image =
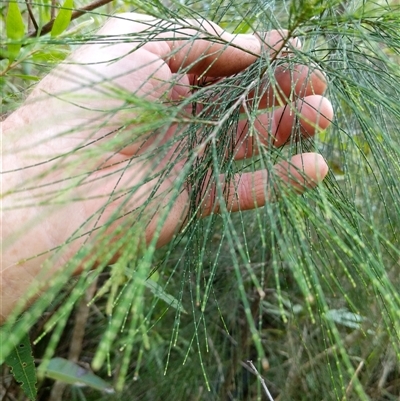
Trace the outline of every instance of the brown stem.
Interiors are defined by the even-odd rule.
[[[56,1],[57,0],[51,0],[51,6],[50,15],[50,19],[53,20],[55,19]]]
[[[100,7],[113,1],[114,0],[95,0],[95,1],[84,7],[80,9],[78,9],[73,12],[72,13],[71,17],[71,21],[76,19],[78,18],[87,12],[95,9]],[[54,16],[49,22],[42,27],[40,32],[38,28],[28,34],[28,37],[31,37],[42,36],[50,32],[53,26],[54,22]]]
[[[34,16],[31,5],[29,0],[25,0],[27,8],[29,14],[30,20],[32,23],[36,31],[38,30],[38,25]]]

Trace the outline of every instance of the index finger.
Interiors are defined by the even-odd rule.
[[[173,73],[181,72],[199,75],[205,74],[211,77],[219,77],[228,76],[240,72],[252,64],[260,55],[264,54],[274,58],[283,48],[300,47],[300,41],[295,38],[287,39],[288,32],[284,30],[272,30],[261,35],[243,34],[231,34],[213,22],[206,20],[183,20],[179,22],[162,21],[151,16],[133,13],[119,14],[117,21],[113,23],[112,31],[114,35],[129,34],[133,32],[144,34],[149,38],[147,42],[140,46],[158,56],[167,63]]]
[[[213,22],[190,20],[187,24],[192,24],[195,28],[182,28],[177,31],[175,40],[167,42],[171,50],[171,56],[167,59],[172,72],[177,72],[185,68],[188,73],[199,75],[205,74],[211,77],[219,77],[233,75],[249,67],[263,53],[271,57],[276,56],[282,49],[291,46],[297,46],[300,42],[296,39],[287,39],[287,31],[272,30],[264,34],[262,39],[259,35],[243,34],[232,34],[223,29]]]

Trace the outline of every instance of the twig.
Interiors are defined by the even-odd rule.
[[[386,353],[387,354],[385,358],[386,360],[384,363],[382,373],[378,383],[378,389],[382,390],[384,387],[387,381],[389,374],[395,369],[396,365],[396,356],[394,355],[394,351],[390,349],[388,349]]]
[[[50,18],[52,20],[56,19],[55,18],[56,2],[56,0],[51,0]]]
[[[77,309],[71,341],[68,356],[68,360],[77,363],[79,359],[82,350],[85,330],[89,316],[90,308],[88,304],[93,297],[97,286],[97,280],[96,278],[86,291],[85,295],[83,296]],[[56,401],[61,400],[65,389],[68,385],[64,382],[56,381],[51,391],[49,401]]]
[[[270,401],[274,401],[272,396],[269,391],[265,382],[265,380],[258,371],[255,366],[251,360],[248,360],[247,362],[251,367],[257,376],[260,381],[263,388],[266,394]]]
[[[214,345],[214,343],[211,337],[212,336],[207,336],[207,340],[210,347],[210,349],[214,355],[215,359],[217,363],[217,367],[219,375],[220,375],[221,381],[223,383],[225,382],[224,371],[222,362],[217,350],[216,349]]]
[[[297,388],[299,379],[299,361],[301,361],[301,357],[304,351],[304,346],[300,345],[297,350],[296,355],[292,360],[293,360],[291,364],[287,375],[287,379],[285,383],[285,393],[291,395],[293,388]],[[308,326],[304,325],[302,336],[302,342],[304,345],[307,341],[307,327]],[[296,349],[293,343],[293,336],[291,335],[291,331],[289,331],[288,336],[290,345],[292,349]]]
[[[361,360],[355,372],[348,385],[346,389],[345,394],[342,399],[342,401],[345,401],[348,397],[350,393],[352,390],[354,382],[359,374],[364,365],[364,360]]]
[[[38,25],[34,16],[31,5],[30,0],[25,0],[29,16],[32,23],[36,31],[38,30]]]
[[[72,21],[78,18],[84,14],[95,9],[100,7],[113,1],[114,0],[97,0],[80,9],[73,11],[71,17],[71,21]],[[54,24],[54,22],[55,18],[53,17],[49,22],[42,27],[40,31],[37,27],[34,31],[28,33],[28,37],[31,37],[42,36],[50,32]]]

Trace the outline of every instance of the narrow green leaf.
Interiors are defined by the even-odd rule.
[[[23,19],[18,5],[15,1],[10,1],[9,6],[6,18],[6,28],[7,38],[11,40],[17,41],[23,38],[25,31],[25,27]],[[7,45],[9,63],[15,60],[18,55],[21,48],[21,43],[11,43]]]
[[[30,75],[24,74],[11,74],[9,75],[15,77],[20,78],[27,81],[38,81],[41,79],[37,76]]]
[[[91,372],[85,369],[73,362],[62,358],[57,357],[50,360],[47,365],[45,373],[46,377],[66,383],[74,385],[85,385],[92,388],[109,393],[113,393],[114,391],[112,387],[102,379]]]
[[[36,62],[42,62],[58,64],[59,62],[64,60],[69,53],[70,52],[66,49],[61,47],[57,48],[52,48],[54,47],[45,48],[45,47],[40,49],[32,55],[32,59]]]
[[[29,336],[25,335],[19,343],[15,346],[13,350],[5,359],[5,363],[9,366],[14,377],[17,382],[21,383],[21,387],[26,395],[31,400],[36,400],[37,392],[36,386],[37,380],[36,372]]]
[[[361,325],[365,318],[360,315],[356,313],[351,312],[346,308],[341,308],[337,309],[333,309],[329,310],[325,317],[337,323],[350,328],[359,329]]]
[[[21,39],[24,36],[25,28],[22,16],[18,4],[12,0],[9,4],[6,20],[6,26],[7,38],[17,40]]]
[[[56,18],[53,25],[51,32],[51,36],[54,37],[59,35],[65,31],[69,24],[71,20],[72,10],[73,12],[73,4],[74,6],[73,0],[65,0],[65,1]]]
[[[155,296],[159,298],[165,302],[170,306],[186,314],[188,313],[183,307],[180,301],[171,295],[165,292],[163,288],[158,284],[154,281],[150,279],[147,279],[144,283],[145,283],[145,285]]]
[[[235,28],[233,32],[239,34],[244,34],[248,33],[251,29],[251,25],[250,24],[247,20],[242,20],[239,25]],[[252,21],[253,24],[256,21]]]

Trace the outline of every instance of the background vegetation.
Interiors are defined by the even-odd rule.
[[[127,252],[116,265],[104,267],[71,280],[67,273],[26,313],[1,328],[2,361],[28,332],[39,374],[38,400],[271,400],[249,361],[253,362],[274,400],[400,400],[400,9],[396,2],[382,1],[293,0],[135,1],[94,2],[66,0],[62,7],[54,1],[27,2],[1,4],[2,57],[0,61],[3,117],[19,106],[35,83],[80,44],[96,38],[96,29],[110,16],[120,11],[135,10],[173,21],[186,18],[208,18],[234,33],[284,28],[304,41],[304,48],[294,54],[289,63],[317,64],[325,73],[329,82],[328,96],[335,108],[335,120],[330,128],[313,139],[290,142],[285,148],[264,150],[257,158],[242,163],[216,162],[214,157],[229,150],[231,127],[238,123],[239,109],[232,114],[218,132],[219,140],[198,163],[228,174],[270,167],[278,160],[307,149],[316,149],[326,157],[332,170],[322,186],[301,196],[287,191],[277,201],[255,211],[230,214],[223,207],[220,214],[200,221],[195,219],[187,231],[160,251]],[[212,94],[199,91],[191,101],[211,102],[216,94],[225,102],[225,113],[210,109],[208,117],[221,119],[240,94],[237,81],[245,88],[268,61],[260,60],[252,68],[213,87]],[[12,376],[8,365],[2,364],[1,400],[24,400],[25,395]],[[104,380],[99,382],[92,376],[83,387],[72,364],[62,367],[56,357],[70,360]],[[185,132],[197,140],[200,127],[202,140],[210,136],[210,129],[194,121]],[[6,17],[10,7],[19,7],[21,18],[15,17],[11,29]],[[134,229],[126,242],[138,243]],[[200,182],[201,173],[192,172],[193,182]],[[280,61],[267,66],[271,72]]]

